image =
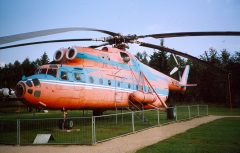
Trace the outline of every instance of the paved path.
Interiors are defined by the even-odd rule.
[[[139,132],[107,141],[105,142],[99,143],[93,146],[73,145],[55,145],[33,146],[18,146],[4,145],[0,145],[0,153],[129,153],[134,152],[139,149],[151,145],[175,135],[187,131],[187,130],[198,126],[202,124],[210,122],[217,119],[223,118],[226,116],[207,116],[205,117],[197,118],[190,120],[166,125],[149,129],[144,131]]]

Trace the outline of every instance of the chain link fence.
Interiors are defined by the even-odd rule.
[[[39,134],[44,135],[49,135],[47,142],[40,144],[94,144],[111,139],[117,137],[143,130],[149,128],[166,124],[173,122],[191,119],[191,118],[208,115],[208,105],[192,105],[190,106],[178,106],[171,108],[174,112],[174,118],[168,119],[167,113],[159,110],[160,109],[154,109],[139,111],[133,111],[122,113],[112,114],[99,116],[85,117],[69,117],[68,119],[73,126],[71,129],[65,129],[61,128],[61,118],[32,119],[3,120],[0,120],[0,144],[11,144],[24,145],[35,144],[36,139]],[[44,139],[44,136],[41,137]]]

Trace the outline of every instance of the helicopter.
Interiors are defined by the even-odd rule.
[[[91,28],[73,27],[71,28],[65,28],[51,29],[0,37],[0,45],[27,39],[73,31],[89,31],[98,32],[109,35],[108,37],[96,38],[65,39],[40,41],[10,45],[0,47],[0,51],[9,48],[41,44],[62,42],[85,41],[98,41],[103,42],[103,44],[84,47],[78,46],[74,46],[67,48],[61,48],[54,53],[54,61],[48,64],[40,66],[32,76],[24,77],[17,84],[15,90],[16,97],[24,99],[29,106],[40,108],[60,110],[64,111],[64,122],[66,119],[66,114],[67,110],[93,110],[93,115],[101,115],[105,110],[121,108],[127,108],[148,109],[157,108],[168,112],[169,108],[166,103],[170,91],[173,90],[181,92],[185,92],[187,87],[192,86],[196,86],[196,84],[187,84],[190,66],[186,65],[182,74],[177,80],[167,75],[157,71],[150,67],[140,62],[134,55],[127,51],[129,47],[128,44],[137,44],[140,46],[159,50],[171,53],[175,59],[177,66],[169,73],[172,75],[179,70],[179,65],[176,59],[175,54],[214,68],[216,67],[191,55],[166,47],[139,41],[141,39],[149,37],[158,39],[163,38],[195,36],[240,36],[240,32],[236,31],[191,32],[163,33],[159,34],[139,35],[124,35],[110,31]],[[220,70],[225,73],[226,71]]]

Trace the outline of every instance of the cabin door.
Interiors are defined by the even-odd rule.
[[[115,79],[115,100],[116,106],[122,105],[121,104],[124,100],[124,92],[122,90],[123,83],[123,79],[121,78],[122,79],[117,78],[119,79]]]

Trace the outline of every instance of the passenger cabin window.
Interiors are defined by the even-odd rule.
[[[111,86],[111,80],[108,80],[108,85]]]
[[[50,69],[52,68],[48,69],[48,70],[47,74],[50,75],[54,76],[55,78],[57,75],[57,69]]]
[[[90,76],[89,79],[90,83],[94,83],[94,80],[92,76]]]
[[[75,80],[80,81],[81,79],[80,73],[74,73]]]
[[[130,59],[129,55],[123,52],[120,52],[120,55],[123,60],[124,63],[128,63],[130,60]]]
[[[68,76],[66,71],[61,71],[61,79],[64,80],[68,80]]]
[[[99,84],[102,85],[103,85],[103,79],[100,78],[99,80]]]
[[[131,88],[131,84],[129,82],[128,84],[128,88],[130,89]]]
[[[120,87],[120,82],[118,82],[118,87]]]

